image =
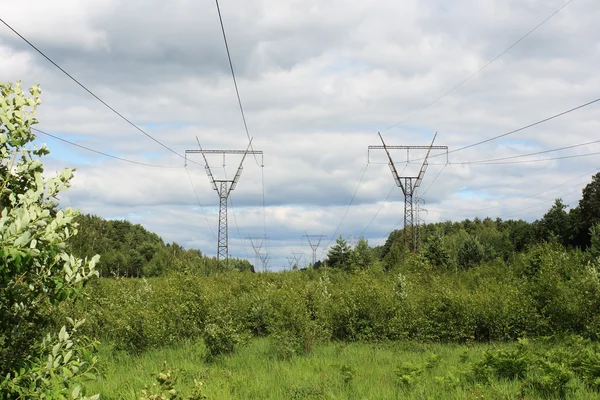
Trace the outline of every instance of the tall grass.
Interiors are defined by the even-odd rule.
[[[476,344],[467,346],[454,344],[423,344],[412,342],[398,342],[385,344],[343,343],[328,343],[316,346],[311,355],[294,357],[284,360],[273,356],[271,339],[253,339],[234,354],[206,362],[206,349],[201,342],[187,342],[174,347],[152,350],[136,355],[115,351],[107,346],[102,348],[100,357],[104,364],[102,379],[90,385],[88,390],[101,393],[103,399],[138,399],[142,387],[151,385],[154,379],[152,373],[160,371],[165,361],[178,377],[177,388],[183,395],[190,394],[195,378],[203,383],[203,390],[209,399],[444,399],[486,399],[547,398],[592,399],[600,396],[592,387],[584,385],[583,378],[575,374],[567,383],[563,394],[558,390],[541,393],[534,386],[539,360],[549,360],[553,354],[574,349],[570,343],[547,344],[538,342],[530,346],[531,352],[539,356],[526,358],[526,376],[506,380],[493,374],[494,367],[488,360],[494,358],[505,367],[510,365],[510,355],[518,351],[518,344]],[[590,350],[595,346],[584,343],[577,348]],[[476,378],[487,373],[486,379]]]

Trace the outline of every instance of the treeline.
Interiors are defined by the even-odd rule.
[[[215,257],[208,257],[199,250],[193,249],[185,249],[176,243],[165,243],[157,234],[150,232],[140,225],[123,220],[106,220],[97,216],[86,214],[77,217],[78,229],[78,234],[68,240],[68,245],[75,256],[83,258],[90,258],[96,254],[101,256],[97,266],[101,277],[148,277],[165,276],[171,273],[184,273],[205,276],[219,272],[234,271],[254,271],[253,267],[247,260],[234,258],[230,258],[228,263],[218,262]]]
[[[567,210],[568,206],[563,203],[562,199],[556,199],[554,203],[542,218],[531,223],[521,220],[506,220],[486,218],[482,220],[478,218],[455,222],[448,221],[423,225],[418,228],[418,254],[434,267],[453,269],[459,268],[467,269],[482,263],[498,259],[508,263],[518,254],[545,243],[557,244],[566,250],[580,249],[592,259],[600,255],[600,172],[592,177],[592,181],[582,189],[582,197],[577,205]],[[405,244],[403,230],[396,230],[390,234],[384,245],[371,250],[362,239],[355,248],[351,249],[346,240],[340,237],[337,242],[329,251],[328,258],[325,262],[328,266],[349,271],[360,269],[364,269],[365,265],[390,271],[407,256],[408,250]]]

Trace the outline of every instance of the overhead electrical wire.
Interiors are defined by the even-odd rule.
[[[429,185],[420,195],[422,198],[433,185],[442,173],[448,164],[445,164],[435,177],[431,183]]]
[[[245,242],[243,238],[242,237],[237,220],[233,203],[231,197],[228,197],[229,204],[231,208],[234,221],[239,240],[242,244],[242,248],[243,248],[247,259],[249,260],[251,259],[249,254],[244,244]]]
[[[348,213],[349,210],[355,199],[357,193],[364,178],[364,177],[369,165],[368,161],[362,172],[360,179],[349,203],[343,215],[341,220],[336,229],[334,233],[327,244],[322,251],[322,253],[326,250],[335,238]]]
[[[363,231],[360,236],[364,236],[365,233],[370,226],[374,221],[386,203],[390,196],[396,186],[396,184],[394,184],[394,185],[380,206],[378,210],[367,226]],[[402,170],[399,175],[402,175],[408,166],[408,162]]]
[[[365,227],[360,236],[360,237],[364,237],[364,235],[368,229],[375,220],[378,215],[381,211],[383,207],[386,203],[392,193],[397,186],[394,184],[386,197],[380,206],[378,210],[370,221],[368,225]]]
[[[545,23],[557,14],[574,0],[569,0],[563,5],[522,36],[508,47],[476,71],[430,103],[406,117],[401,121],[393,125],[386,127],[381,131],[386,131],[400,125],[416,115],[432,106],[450,94],[470,80],[517,45]]]
[[[477,146],[504,137],[508,136],[535,126],[549,121],[570,113],[598,102],[600,102],[600,98],[596,99],[575,107],[546,118],[511,131],[489,138],[478,142],[449,151],[448,154],[453,153]],[[440,155],[434,155],[430,157],[435,157]]]
[[[266,212],[265,191],[265,186],[264,171],[264,167],[261,167],[262,190],[262,197],[263,213],[264,231],[265,241],[267,236],[266,219]]]
[[[573,181],[588,177],[595,172],[598,171],[598,168],[594,168],[574,178],[572,178],[562,183],[543,190],[532,195],[521,198],[514,200],[509,200],[509,201],[499,205],[476,209],[460,209],[449,211],[445,211],[437,209],[434,211],[441,211],[445,213],[451,213],[455,214],[459,213],[470,212],[485,211],[505,207],[507,207],[507,204],[517,204],[529,199],[535,198],[542,194],[553,190],[573,182]]]
[[[600,154],[600,152],[592,152],[594,153],[589,153],[576,155],[564,156],[555,157],[543,159],[528,160],[516,161],[494,162],[485,162],[471,163],[467,162],[463,163],[451,163],[455,165],[462,164],[490,165],[495,165],[518,164],[540,162],[566,159],[586,157]]]
[[[552,198],[543,200],[532,205],[516,210],[509,211],[504,213],[498,217],[501,218],[508,216],[517,214],[522,211],[530,209],[536,207],[538,207],[543,204],[554,201],[558,198],[562,198],[564,196],[577,192],[581,190],[581,182],[571,186],[569,191],[563,192],[552,194]]]
[[[250,149],[254,151],[245,115],[244,109],[239,90],[230,51],[221,11],[218,0],[215,0],[217,10],[222,34],[226,51],[232,77],[240,111],[245,131],[250,144]],[[255,153],[253,155],[256,163],[261,169],[262,188],[263,206],[264,237],[267,238],[266,219],[265,189],[264,174],[264,164],[259,163]]]
[[[68,144],[78,147],[85,150],[99,154],[103,156],[130,163],[148,167],[160,168],[169,169],[175,169],[184,168],[181,166],[167,166],[151,164],[146,163],[123,158],[106,153],[78,144],[57,136],[35,128],[31,128],[31,130]]]
[[[456,162],[450,162],[446,164],[439,163],[437,164],[430,163],[429,165],[490,165],[513,164],[517,164],[539,162],[575,158],[586,157],[600,154],[600,152],[596,152],[590,153],[565,156],[559,156],[550,158],[505,162],[498,162],[501,160],[506,160],[526,157],[536,155],[544,154],[588,145],[598,143],[600,143],[600,140],[593,141],[569,146],[519,155],[503,157],[501,158]],[[386,164],[384,163],[375,163],[378,164]]]
[[[567,110],[535,122],[499,135],[494,136],[490,138],[474,143],[455,149],[446,152],[430,155],[429,159],[438,157],[457,152],[499,139],[541,124],[565,115],[596,103],[600,102],[600,98],[598,98]],[[417,158],[410,160],[411,162],[420,161],[424,160],[424,158]],[[401,162],[407,162],[405,160]],[[451,161],[449,164],[453,164]],[[442,163],[437,165],[443,165]]]
[[[493,162],[519,158],[536,155],[544,154],[573,148],[585,146],[593,144],[600,143],[600,140],[596,140],[588,142],[558,148],[520,155],[511,156],[492,159],[482,160],[477,160],[451,163],[456,165],[475,164],[483,164]],[[545,161],[549,159],[545,159],[540,161]]]
[[[213,236],[215,240],[218,240],[216,235],[211,225],[210,225],[209,221],[199,197],[192,180],[188,170],[186,166],[185,169],[189,181],[193,190],[194,194],[203,214],[210,231]]]
[[[222,16],[218,0],[215,0],[217,10],[221,29],[223,37],[228,59],[231,72],[235,89],[239,107],[247,137],[250,143],[250,147],[253,152],[252,141],[249,132],[242,102],[233,65],[229,47]],[[255,160],[258,166],[260,165],[255,154],[254,155]]]
[[[243,244],[245,243],[242,237],[237,220],[234,207],[233,202],[230,196],[227,196],[227,199],[231,208],[232,213],[234,221],[240,242]],[[244,248],[244,253],[245,253],[248,260],[250,260],[250,257],[248,252],[246,248],[246,246],[242,245],[243,250]],[[225,165],[223,165],[223,169],[226,181],[227,179],[228,181]]]
[[[155,138],[111,106],[68,72],[32,43],[1,18],[0,21],[37,52],[83,89],[89,94],[111,111],[137,130],[170,152],[180,157],[185,159],[185,156],[179,153]]]

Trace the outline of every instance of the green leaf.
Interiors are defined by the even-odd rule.
[[[57,356],[58,352],[59,351],[61,346],[60,343],[58,343],[54,345],[52,350],[52,354],[55,358]]]
[[[77,385],[79,386],[76,386],[71,394],[71,398],[73,399],[77,399],[79,397],[81,389],[81,386]]]
[[[66,327],[64,326],[63,326],[60,331],[59,334],[59,339],[62,343],[62,341],[66,341],[68,337],[68,335],[66,331]]]
[[[68,363],[68,362],[71,358],[73,354],[73,351],[71,350],[69,350],[65,356],[64,358],[64,362],[65,364]]]

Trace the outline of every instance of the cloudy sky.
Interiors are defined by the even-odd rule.
[[[269,236],[263,251],[270,252],[272,271],[283,268],[291,252],[304,252],[307,261],[311,251],[302,234],[325,234],[321,249],[340,234],[366,237],[375,246],[393,229],[401,227],[403,200],[380,150],[368,154],[367,146],[379,144],[378,130],[389,145],[428,145],[437,131],[436,144],[450,147],[448,166],[444,156],[432,158],[420,190],[423,200],[421,218],[427,222],[487,217],[539,219],[557,197],[574,206],[598,164],[599,143],[485,165],[460,163],[521,155],[599,140],[600,102],[548,122],[484,144],[459,151],[451,151],[515,129],[600,98],[600,10],[595,0],[574,0],[496,60],[487,64],[564,5],[567,0],[407,0],[347,1],[336,0],[221,0],[220,4],[248,126],[255,150],[264,151],[264,169],[249,155],[239,184],[229,197],[230,255],[254,259],[248,236]],[[245,149],[248,141],[238,106],[214,1],[209,0],[141,1],[94,0],[16,1],[0,0],[0,17],[121,114],[177,153],[197,148],[196,136],[206,149]],[[219,195],[211,189],[200,154],[191,155],[186,172],[184,160],[142,134],[84,91],[6,27],[0,23],[0,80],[40,84],[43,90],[38,129],[114,156],[167,168],[141,166],[108,158],[40,134],[51,150],[50,172],[74,165],[77,169],[73,187],[62,198],[62,203],[103,217],[140,223],[168,240],[215,255]],[[241,159],[237,156],[212,157],[208,160],[217,179],[232,178]],[[421,166],[417,162],[406,164],[404,151],[393,151],[400,172],[411,175]],[[472,75],[463,85],[435,101]],[[188,174],[203,208],[198,205]],[[582,156],[557,160],[547,159],[566,156]],[[424,155],[416,151],[410,155],[416,159]]]

